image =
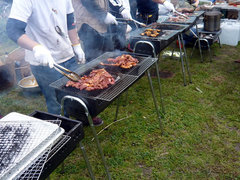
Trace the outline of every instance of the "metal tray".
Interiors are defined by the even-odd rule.
[[[11,148],[12,152],[9,154],[8,148],[0,148],[1,159],[0,160],[3,164],[3,160],[6,160],[5,157],[9,158],[8,164],[7,164],[5,169],[2,169],[2,172],[0,172],[0,179],[16,179],[20,176],[33,164],[42,156],[51,149],[52,145],[56,143],[60,139],[64,132],[64,129],[60,128],[58,125],[43,121],[29,116],[14,112],[12,112],[0,120],[0,126],[2,127],[11,128],[7,130],[9,130],[8,137],[5,137],[4,134],[1,134],[1,147],[8,147],[15,146],[19,139],[16,138],[16,136],[12,136],[13,129],[17,128],[18,131],[21,131],[21,129],[26,129],[27,135],[25,138],[24,142],[18,142],[23,146],[17,149]],[[2,155],[5,154],[6,156]]]

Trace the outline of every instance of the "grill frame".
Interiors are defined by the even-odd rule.
[[[162,22],[164,23],[179,24],[187,24],[191,25],[196,23],[196,22],[200,16],[189,16],[189,19],[187,21],[181,22],[174,22],[167,20],[170,18],[168,18],[164,21]],[[177,16],[172,16],[175,17]]]
[[[131,53],[123,51],[117,51],[113,52],[107,52],[88,63],[79,68],[74,71],[79,74],[83,74],[91,68],[98,67],[100,62],[104,59],[118,56],[122,54],[129,54],[135,57],[140,57],[144,59],[137,65],[131,68],[131,70],[127,71],[123,74],[119,72],[119,75],[121,75],[121,78],[108,88],[101,90],[99,95],[95,96],[90,96],[87,94],[82,94],[81,90],[75,89],[73,92],[73,89],[68,87],[68,88],[64,87],[68,80],[65,76],[49,85],[55,89],[57,99],[60,103],[63,96],[69,95],[77,97],[83,100],[87,106],[92,117],[96,116],[106,108],[110,103],[131,86],[146,72],[146,70],[150,68],[157,60],[157,58],[153,58],[149,56],[141,54]],[[76,110],[77,115],[73,115],[74,117],[83,118],[85,119],[81,121],[86,121],[85,115],[83,110]],[[75,110],[74,103],[72,104],[68,104],[68,107]]]
[[[134,39],[144,40],[153,41],[161,42],[162,41],[169,41],[171,39],[176,37],[180,32],[176,30],[163,30],[164,34],[157,37],[153,37],[143,36],[139,35],[145,31],[145,30],[151,28],[149,27],[145,27],[143,28],[139,28],[131,32],[130,33],[130,37]]]
[[[70,140],[65,143],[61,146],[63,141],[64,141],[64,137],[61,139],[55,144],[50,152],[42,171],[42,172],[39,179],[46,179],[70,154],[77,146],[80,141],[84,138],[83,124],[79,121],[70,119],[62,116],[52,114],[45,112],[39,111],[35,111],[30,114],[30,116],[46,121],[50,119],[59,120],[61,120],[60,128],[61,126],[65,131],[64,135],[70,137]],[[59,146],[62,148],[57,149],[53,148],[56,147]]]

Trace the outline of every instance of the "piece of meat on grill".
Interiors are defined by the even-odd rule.
[[[85,89],[87,91],[91,91],[95,90],[104,89],[111,85],[115,83],[115,79],[113,78],[111,74],[110,74],[104,69],[95,69],[97,70],[92,70],[88,76],[86,75],[83,76],[78,82],[68,81],[66,85],[66,87],[73,87],[81,90]]]
[[[144,32],[140,33],[141,36],[156,37],[161,33],[158,33],[162,31],[158,29],[149,29],[151,28],[144,30]]]
[[[128,69],[134,66],[136,66],[139,61],[135,58],[134,59],[131,55],[125,54],[122,55],[115,58],[108,58],[107,61],[112,63],[108,64],[102,62],[100,63],[101,65],[110,66],[118,66],[125,69]]]

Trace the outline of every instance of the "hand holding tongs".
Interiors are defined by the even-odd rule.
[[[70,80],[76,82],[78,82],[81,78],[78,74],[62,66],[55,63],[54,64],[54,69],[56,70],[65,76]],[[69,74],[66,73],[61,70],[67,71],[65,72],[69,72]]]
[[[174,13],[175,13],[186,18],[188,18],[188,16],[179,12],[175,10]]]
[[[140,26],[146,27],[147,25],[136,20],[132,19],[116,18],[117,21],[126,21],[127,22],[132,21],[137,24],[142,25]]]

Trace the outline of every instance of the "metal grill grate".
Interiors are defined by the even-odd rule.
[[[113,70],[109,72],[115,79],[115,84],[110,86],[106,89],[102,90],[86,91],[83,90],[81,91],[78,89],[70,87],[65,87],[66,84],[68,80],[64,77],[58,80],[51,84],[51,87],[55,88],[55,89],[65,93],[65,94],[72,95],[79,97],[83,97],[95,100],[111,101],[131,85],[145,72],[147,68],[148,68],[154,63],[158,60],[157,59],[149,57],[145,55],[135,54],[130,54],[139,59],[141,59],[141,61],[137,66],[133,67],[130,69],[123,72],[118,72],[117,69]],[[83,67],[74,71],[76,72],[81,75],[82,75],[86,73],[99,66],[99,63],[104,59],[106,59],[111,57],[115,57],[121,54],[123,54],[123,52],[108,52],[87,64]],[[124,52],[124,54],[128,54],[130,53]]]
[[[113,86],[109,88],[100,95],[97,98],[97,99],[107,101],[111,101],[116,97],[119,95],[131,85],[139,78],[135,76],[127,76],[121,81],[119,81]]]
[[[25,115],[22,115],[18,113],[11,113],[4,117],[0,122],[0,179],[22,179],[27,179],[39,177],[41,170],[50,151],[52,146],[61,136],[64,132],[64,130],[55,125],[48,122],[44,122],[44,123],[40,120],[32,118],[32,119]],[[29,167],[31,169],[24,173]],[[30,120],[25,120],[28,118]]]
[[[181,32],[186,31],[189,27],[189,25],[181,24],[175,24],[165,23],[167,24],[159,23],[154,23],[148,26],[151,28],[157,29],[168,30],[176,30]]]
[[[157,60],[156,58],[150,58],[148,59],[144,62],[141,64],[141,66],[135,68],[128,74],[131,75],[136,76],[138,77],[142,75],[144,72],[145,74],[145,71],[153,65]]]
[[[56,154],[56,152],[64,146],[71,138],[70,136],[64,135],[63,135],[62,139],[58,142],[56,146],[54,146],[51,150],[51,147],[48,148],[45,153],[43,153],[39,159],[30,167],[29,167],[27,171],[26,171],[17,179],[22,180],[28,179],[29,180],[34,179],[34,180],[39,178],[41,174],[43,168],[46,161]]]

